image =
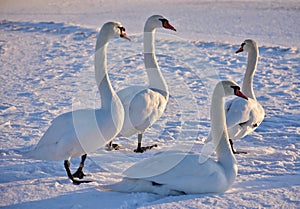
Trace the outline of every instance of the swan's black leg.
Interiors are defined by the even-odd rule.
[[[70,162],[67,160],[64,161],[64,166],[66,170],[68,176],[72,181],[73,179],[73,177],[70,170]]]
[[[76,172],[72,175],[75,179],[76,178],[82,179],[85,175],[82,170],[83,170],[85,159],[86,161],[87,154],[85,154],[81,156],[81,162],[79,167]]]
[[[72,179],[73,184],[78,185],[82,183],[89,183],[92,181],[79,181],[74,179],[72,173],[71,175],[70,166],[70,162],[67,160],[64,161],[64,166],[66,170],[68,176],[71,181]]]
[[[238,151],[234,150],[233,146],[233,142],[230,138],[229,140],[232,152],[235,154],[247,154],[247,152],[243,151]]]
[[[138,144],[137,149],[133,150],[135,151],[133,152],[142,153],[147,150],[150,149],[154,148],[152,147],[157,147],[157,144],[155,144],[150,146],[142,147],[141,144],[142,138],[142,134],[138,134]]]

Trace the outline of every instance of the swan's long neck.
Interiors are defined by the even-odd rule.
[[[97,86],[99,90],[101,99],[101,108],[105,109],[107,108],[111,108],[111,105],[112,99],[115,94],[115,92],[112,87],[108,76],[107,69],[107,63],[106,52],[108,44],[109,38],[102,34],[101,35],[101,30],[100,32],[97,41],[96,45],[95,60],[95,74]]]
[[[211,131],[210,133],[214,142],[216,146],[216,152],[218,161],[226,168],[226,167],[230,167],[234,166],[235,162],[235,158],[230,146],[229,141],[229,139],[227,131],[225,114],[224,105],[224,96],[223,89],[220,90],[222,91],[216,92],[217,88],[214,93],[212,98],[211,115]]]
[[[253,88],[253,79],[255,71],[257,66],[258,58],[258,49],[252,49],[248,54],[248,58],[246,71],[244,77],[242,88],[242,91],[249,97],[253,99],[256,99]]]
[[[149,81],[149,87],[161,90],[167,93],[168,93],[168,88],[165,80],[162,74],[158,65],[155,53],[155,29],[151,29],[146,23],[144,30],[144,61]]]

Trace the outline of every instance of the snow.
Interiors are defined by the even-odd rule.
[[[1,196],[0,207],[11,208],[190,208],[300,208],[300,140],[299,104],[300,74],[300,40],[299,35],[300,3],[295,0],[282,1],[278,0],[264,0],[239,1],[233,0],[209,1],[182,0],[169,1],[121,1],[113,0],[109,2],[93,0],[82,1],[32,0],[26,1],[13,0],[0,2],[0,89],[1,94],[0,107],[0,186]],[[156,143],[159,147],[142,154],[133,153],[138,137],[115,139],[122,146],[119,151],[108,152],[103,148],[89,155],[85,165],[86,179],[94,180],[91,184],[73,185],[68,179],[61,161],[39,161],[22,158],[22,153],[34,147],[48,127],[52,119],[65,112],[84,107],[96,108],[100,105],[93,69],[93,55],[97,31],[107,20],[116,20],[122,22],[132,41],[120,40],[113,40],[108,48],[108,70],[113,85],[116,91],[133,84],[144,85],[147,81],[143,65],[142,50],[142,32],[144,21],[152,14],[163,14],[178,31],[157,30],[156,49],[159,64],[169,86],[170,92],[170,100],[166,111],[162,118],[145,133],[143,141],[145,145]],[[249,38],[255,39],[259,45],[260,56],[254,80],[254,86],[257,98],[265,109],[266,115],[265,119],[255,132],[241,140],[235,142],[235,148],[248,151],[248,155],[237,155],[239,173],[231,189],[222,194],[184,195],[167,197],[144,193],[117,193],[104,190],[101,186],[120,181],[124,170],[136,162],[166,150],[201,151],[210,126],[209,114],[210,96],[215,83],[221,79],[231,79],[241,83],[246,65],[246,53],[234,54],[243,40]],[[81,159],[71,159],[71,168],[74,172]]]

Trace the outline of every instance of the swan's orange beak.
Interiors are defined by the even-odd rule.
[[[164,21],[163,23],[163,27],[167,29],[171,29],[170,30],[176,31],[176,30],[168,21]]]
[[[236,87],[235,91],[235,95],[243,98],[247,100],[248,100],[248,97],[238,89]]]
[[[243,51],[244,51],[244,47],[246,43],[245,42],[241,44],[241,47],[234,53],[239,53]]]
[[[243,51],[243,47],[242,46],[234,53],[239,53]]]
[[[131,40],[123,30],[120,35],[120,37],[128,40],[131,41]]]

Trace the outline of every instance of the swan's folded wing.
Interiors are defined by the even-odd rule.
[[[150,158],[145,159],[140,162],[135,164],[122,173],[127,177],[130,178],[134,178],[141,179],[159,175],[168,171],[178,164],[179,163],[184,159],[186,155],[184,153],[177,151],[171,151],[167,152],[163,152],[156,155]]]
[[[204,176],[211,175],[220,169],[218,164],[211,159],[206,157],[206,161],[201,162],[201,155],[199,154],[187,152],[182,152],[174,150],[160,153],[154,156],[141,161],[141,162],[135,164],[122,173],[128,178],[135,179],[143,179],[153,181],[164,184],[169,181],[171,176],[176,179],[178,176],[178,178],[182,175],[191,177],[195,175],[199,177]]]
[[[232,127],[240,124],[245,123],[250,119],[250,113],[251,109],[249,105],[249,101],[241,98],[237,98],[235,99],[230,101],[226,103],[225,107],[226,117],[227,128],[231,128]]]
[[[132,86],[128,87],[117,92],[117,94],[122,102],[123,106],[126,107],[124,106],[129,106],[132,100],[135,96],[135,95],[141,91],[142,91],[147,88],[146,87],[140,86]]]
[[[152,183],[155,187],[156,183],[158,188],[164,187],[172,191],[176,191],[188,194],[193,193],[221,192],[227,190],[228,184],[224,172],[224,168],[220,164],[209,158],[205,161],[200,163],[200,155],[198,154],[184,153],[186,154],[175,154],[173,155],[169,155],[163,160],[164,162],[171,161],[174,166],[168,170],[158,175],[142,179]],[[163,168],[165,164],[160,162]],[[159,164],[155,164],[156,166]],[[183,157],[183,159],[180,158]]]

